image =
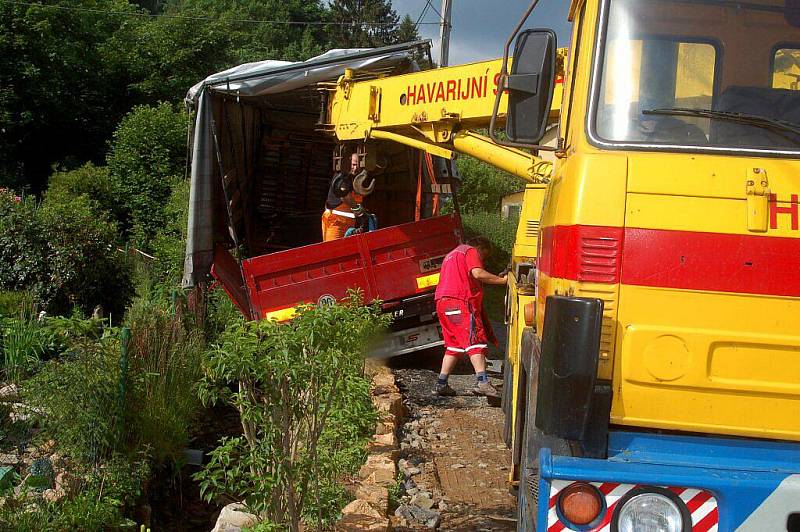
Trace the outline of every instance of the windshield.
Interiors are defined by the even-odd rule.
[[[747,149],[759,151],[800,152],[800,0],[754,0],[750,2],[719,0],[610,0],[606,3],[605,38],[597,71],[593,107],[592,136],[601,142],[631,145],[683,147],[694,149]]]

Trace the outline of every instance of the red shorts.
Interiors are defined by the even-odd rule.
[[[448,298],[441,298],[436,305],[437,315],[442,328],[445,350],[445,355],[456,356],[465,353],[469,355],[486,354],[488,347],[487,337],[480,314],[471,311],[467,302],[458,299]]]

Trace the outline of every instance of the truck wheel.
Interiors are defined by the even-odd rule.
[[[501,398],[501,404],[504,415],[504,419],[503,436],[506,447],[511,448],[511,419],[513,412],[511,401],[513,396],[513,370],[510,366],[507,350],[503,362],[503,384]]]
[[[525,405],[525,421],[520,460],[520,479],[518,493],[518,507],[517,530],[521,532],[529,532],[536,531],[536,519],[538,511],[539,491],[539,468],[538,459],[539,451],[545,447],[550,448],[553,455],[572,456],[572,449],[566,440],[546,435],[535,426],[536,400],[536,379],[532,377],[528,379],[529,384]],[[529,375],[538,376],[538,368],[529,368]],[[544,494],[545,501],[549,499],[548,494]]]
[[[527,453],[523,453],[520,470],[520,478],[518,490],[518,499],[517,532],[536,532],[536,519],[538,496],[538,482],[539,478],[538,474],[534,474],[533,470],[528,467]]]

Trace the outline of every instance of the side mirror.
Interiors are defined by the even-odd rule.
[[[516,41],[510,75],[506,79],[505,87],[508,91],[508,106],[506,124],[506,135],[511,142],[535,145],[544,137],[553,96],[556,61],[557,40],[554,31],[547,29],[530,29],[519,34]]]

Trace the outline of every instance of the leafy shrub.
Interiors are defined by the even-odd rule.
[[[207,305],[205,316],[204,330],[207,341],[210,344],[215,343],[220,335],[229,327],[233,324],[243,320],[243,316],[221,287],[208,292],[206,297]]]
[[[165,301],[137,299],[126,316],[131,332],[126,361],[122,363],[119,330],[103,326],[98,319],[50,318],[44,322],[51,349],[62,356],[43,365],[42,370],[22,387],[27,402],[39,415],[44,432],[77,459],[94,463],[115,451],[132,453],[146,448],[157,465],[167,460],[178,461],[188,441],[188,431],[199,404],[195,388],[200,377],[203,346],[201,333],[186,325],[181,312],[176,312]]]
[[[251,511],[264,517],[267,522],[290,530],[299,530],[301,520],[322,525],[334,518],[346,496],[336,484],[344,473],[351,471],[364,459],[364,445],[377,418],[370,399],[368,380],[363,375],[363,352],[367,338],[388,322],[378,305],[363,307],[358,296],[352,294],[349,300],[330,307],[304,307],[291,323],[281,324],[267,320],[256,322],[237,321],[225,331],[207,357],[204,379],[201,383],[201,397],[207,402],[222,401],[239,409],[244,437],[226,438],[211,454],[211,460],[197,476],[204,498],[230,498],[244,501]],[[229,387],[229,383],[237,383],[234,392]]]
[[[189,203],[190,181],[182,180],[176,183],[164,208],[165,225],[156,235],[152,243],[153,253],[157,260],[153,264],[154,274],[159,283],[172,287],[179,287],[183,273]]]
[[[44,282],[37,286],[35,290],[40,301],[44,302],[51,313],[68,313],[75,305],[90,313],[98,304],[112,314],[120,314],[131,295],[130,270],[124,256],[117,251],[117,226],[94,209],[91,201],[85,196],[78,196],[62,202],[59,196],[47,197],[40,210],[40,221],[43,235],[47,243],[47,274]]]
[[[12,194],[0,191],[0,290],[24,290],[43,282],[46,275],[46,243],[36,202],[29,196],[18,202]]]
[[[46,341],[45,352],[48,357],[53,358],[67,354],[73,349],[79,349],[88,341],[99,341],[104,334],[106,325],[103,319],[97,318],[84,318],[79,315],[67,316],[47,316],[41,320],[41,328]]]
[[[499,212],[479,212],[462,214],[462,222],[466,238],[477,236],[484,236],[490,240],[493,246],[493,251],[486,264],[488,269],[497,272],[508,266],[512,252],[519,220],[515,218],[503,219]]]
[[[39,499],[30,500],[23,495],[8,497],[0,508],[0,529],[26,532],[74,530],[91,531],[98,531],[122,529],[131,529],[134,523],[125,517],[131,510],[141,495],[150,473],[147,461],[140,458],[128,459],[119,455],[113,455],[98,467],[82,472],[80,487],[77,492],[55,503],[49,503]]]
[[[462,182],[458,190],[458,199],[462,213],[500,212],[502,196],[523,190],[526,182],[515,176],[469,156],[460,156],[457,163]]]
[[[0,194],[0,288],[7,290],[30,290],[34,299],[51,313],[68,313],[75,305],[90,313],[98,303],[113,313],[121,312],[130,296],[129,268],[123,256],[116,251],[117,228],[115,224],[107,220],[106,214],[96,211],[96,204],[85,195],[69,198],[58,194],[47,196],[41,207],[28,198],[18,202],[8,198],[8,194]]]
[[[7,499],[5,504],[0,509],[0,526],[6,530],[14,530],[18,532],[57,531],[66,530],[102,531],[123,524],[124,519],[116,505],[96,492],[84,491],[60,504],[47,503],[43,502],[32,504],[22,497],[15,497]]]
[[[127,218],[125,229],[131,230],[135,246],[149,250],[150,241],[165,222],[165,207],[174,184],[185,171],[186,137],[188,118],[186,112],[173,110],[171,104],[163,103],[156,106],[138,106],[125,116],[114,133],[111,149],[107,160],[110,173],[120,196]]]
[[[121,207],[107,167],[96,166],[91,163],[87,163],[76,169],[68,171],[58,171],[52,174],[49,180],[46,195],[53,200],[57,197],[59,202],[66,202],[78,196],[84,195],[93,203],[94,211],[111,214],[114,220],[121,216]]]

